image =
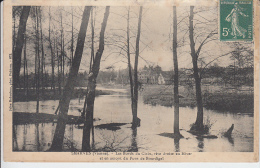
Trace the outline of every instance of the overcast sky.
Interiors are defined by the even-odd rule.
[[[140,56],[139,61],[139,68],[140,68],[146,65],[157,65],[161,66],[163,70],[170,70],[173,66],[172,53],[171,49],[172,45],[172,13],[173,11],[172,7],[162,6],[158,6],[154,7],[144,7],[143,12],[143,16],[141,28]],[[116,69],[122,69],[127,67],[125,53],[119,54],[120,49],[112,44],[120,45],[123,46],[126,42],[124,38],[126,37],[126,26],[127,7],[111,7],[105,34],[106,37],[105,50],[102,57],[101,70],[105,70],[107,67],[112,66]],[[197,13],[194,16],[196,48],[197,48],[202,40],[204,40],[207,35],[214,30],[218,32],[218,9],[215,7],[195,7],[194,11]],[[179,68],[189,68],[192,66],[189,46],[188,25],[189,7],[177,7],[178,23],[178,39],[180,47],[178,49]],[[61,19],[60,14],[62,12],[66,46],[65,49],[69,57],[71,55],[69,49],[71,37],[71,17],[72,7],[50,7],[52,38],[60,39],[60,24]],[[213,40],[205,45],[202,49],[201,56],[202,60],[206,63],[223,54],[227,53],[230,49],[228,43],[217,40]],[[80,71],[88,71],[88,68],[90,56],[90,38],[91,30],[89,25],[83,55],[80,68]],[[131,12],[130,17],[131,40],[132,46],[135,46],[135,37],[137,28],[139,7],[130,7]],[[98,41],[101,23],[103,19],[104,11],[105,7],[98,7],[94,9],[95,17],[95,34],[96,36],[95,53],[98,46]],[[74,52],[76,47],[77,35],[80,25],[84,7],[73,7],[74,21]],[[49,7],[42,7],[43,15],[43,32],[46,37],[48,37],[49,16]],[[27,53],[30,71],[34,71],[34,57],[33,40],[30,41]],[[228,66],[231,62],[229,55],[215,61],[219,66]],[[50,50],[48,47],[49,43],[46,39],[45,44],[46,62],[50,64]],[[32,31],[34,23],[29,17],[27,29]],[[132,64],[134,61],[134,48],[130,48],[132,53],[131,58]],[[50,66],[47,66],[47,70],[50,72]],[[218,38],[218,34],[213,37]]]

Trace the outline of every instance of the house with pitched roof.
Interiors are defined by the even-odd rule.
[[[159,74],[158,79],[158,84],[161,85],[168,85],[173,84],[174,80],[174,75],[173,71],[163,71]]]

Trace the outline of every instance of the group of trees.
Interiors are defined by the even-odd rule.
[[[27,96],[30,92],[28,91],[34,90],[37,95],[37,108],[39,104],[39,97],[43,94],[46,87],[50,87],[54,94],[62,95],[62,91],[65,85],[69,67],[72,65],[75,38],[74,36],[75,28],[73,27],[74,21],[73,6],[69,14],[67,9],[66,14],[64,8],[59,7],[57,11],[51,10],[51,7],[29,6],[21,7],[23,6],[15,6],[13,9],[13,67],[14,71],[13,75],[14,91],[14,96],[17,96],[17,87],[22,88],[23,87]],[[71,29],[67,34],[64,25],[68,25],[68,23],[64,23],[64,12],[67,17],[71,17],[71,21],[70,25]],[[19,23],[19,27],[17,27],[17,20],[20,16]],[[23,71],[23,75],[21,75],[19,71]],[[23,63],[23,68],[21,69],[21,63]],[[58,93],[55,92],[58,88]],[[22,53],[22,48],[24,52]],[[23,60],[21,59],[23,55]]]
[[[94,9],[90,6],[84,8],[76,48],[74,56],[70,55],[72,60],[69,72],[68,78],[61,94],[61,87],[59,84],[59,89],[61,97],[59,104],[59,115],[57,124],[51,148],[49,149],[52,151],[58,151],[62,150],[63,142],[68,110],[72,92],[73,92],[77,77],[80,65],[84,47],[87,29],[91,12]],[[93,127],[93,115],[95,96],[96,80],[99,72],[101,60],[105,45],[105,32],[109,15],[110,8],[108,5],[105,10],[104,17],[101,27],[98,48],[96,53],[94,56],[94,35],[93,12],[92,13],[91,23],[92,29],[91,59],[89,69],[87,89],[87,93],[85,97],[85,101],[82,115],[85,119],[83,132],[82,149],[84,151],[90,151],[90,132]],[[44,67],[44,57],[45,59],[42,31],[42,20],[40,7],[34,7],[31,12],[35,21],[35,67],[37,102],[36,112],[39,112],[39,82],[43,83],[43,78],[41,78],[40,77],[40,72],[43,77]],[[13,77],[15,85],[19,83],[19,79],[22,53],[21,53],[24,43],[24,37],[27,21],[31,7],[23,7],[21,13],[20,21],[17,38],[14,36],[15,42],[13,54],[14,66],[14,73]],[[135,60],[133,73],[134,79],[132,79],[132,75],[130,75],[132,107],[133,119],[133,129],[138,126],[137,108],[138,96],[138,71],[139,44],[141,32],[142,8],[142,5],[139,12],[138,27],[136,38]],[[60,71],[64,80],[65,55],[66,56],[64,48],[64,31],[62,25],[62,14],[60,20],[61,27],[60,48],[57,52],[57,57],[59,51],[62,59],[58,59],[58,76],[59,78]],[[52,88],[55,88],[54,83],[54,51],[51,38],[50,26],[51,18],[49,17],[49,47],[51,51],[52,77]],[[129,61],[129,74],[131,74],[132,69]],[[14,91],[15,93],[18,86],[14,85]],[[129,37],[129,21],[128,23],[128,39]],[[71,51],[73,54],[73,43]],[[130,50],[128,50],[129,56],[130,58]],[[50,16],[50,9],[49,11],[49,16]]]
[[[190,6],[188,18],[188,23],[185,24],[189,26],[188,27],[187,31],[189,42],[188,42],[192,64],[192,70],[195,86],[196,99],[197,109],[197,115],[195,123],[191,127],[191,132],[196,134],[200,134],[207,133],[209,129],[207,125],[204,125],[202,93],[201,86],[201,82],[207,72],[205,71],[209,70],[208,75],[210,73],[214,74],[212,70],[216,73],[222,68],[215,67],[215,71],[213,66],[209,67],[211,64],[216,62],[219,58],[224,57],[230,56],[234,61],[234,70],[239,69],[240,73],[236,76],[241,76],[241,74],[244,74],[243,79],[237,81],[246,81],[247,78],[245,74],[251,74],[247,72],[253,69],[253,51],[250,42],[249,44],[233,43],[227,45],[231,48],[231,51],[226,51],[226,53],[219,55],[205,63],[205,59],[210,56],[209,52],[205,46],[209,43],[217,44],[217,31],[216,26],[211,26],[217,24],[217,18],[209,19],[201,16],[200,13],[205,12],[205,9],[201,8],[197,8],[197,12],[194,12],[194,6]],[[172,51],[173,49],[174,71],[174,125],[174,135],[177,137],[181,137],[181,136],[178,130],[179,126],[178,127],[179,122],[178,117],[179,117],[178,100],[178,74],[177,47],[185,45],[185,41],[177,43],[177,28],[180,23],[180,21],[177,25],[176,8],[174,6],[173,11],[173,44]],[[227,73],[217,74],[225,81],[224,77],[229,76],[233,73],[228,72],[229,67],[225,67],[223,71],[228,73],[228,75],[224,75]],[[234,81],[236,74],[234,71]],[[251,82],[244,82],[243,84],[249,83]],[[200,17],[195,19],[195,15],[196,16]],[[202,55],[206,55],[206,58],[202,56]],[[201,67],[199,67],[199,63],[201,63]],[[214,13],[217,10],[213,9]],[[181,37],[184,39],[186,36]],[[237,62],[238,66],[235,65]],[[244,73],[240,72],[244,71]]]
[[[90,57],[89,66],[89,71],[87,74],[87,94],[86,92],[82,116],[84,119],[84,123],[82,145],[82,151],[91,151],[91,131],[92,133],[92,142],[94,138],[93,120],[94,112],[95,92],[103,53],[105,49],[106,41],[106,37],[105,33],[110,13],[110,7],[106,6],[97,41],[96,39],[97,35],[95,24],[96,20],[94,11],[96,7],[88,6],[85,7],[81,18],[81,24],[78,33],[74,33],[73,18],[73,7],[70,14],[71,18],[71,30],[68,34],[64,29],[63,16],[60,12],[59,26],[59,30],[54,31],[54,26],[51,26],[52,19],[50,7],[48,14],[49,15],[48,36],[44,36],[42,17],[43,13],[41,7],[29,7],[25,6],[14,9],[17,10],[20,16],[18,30],[16,35],[16,23],[15,19],[17,14],[13,14],[14,23],[13,44],[13,65],[14,95],[18,86],[22,59],[22,50],[24,47],[24,80],[27,85],[23,87],[28,89],[28,73],[26,53],[26,49],[27,39],[33,40],[35,59],[34,77],[37,96],[37,103],[36,112],[39,112],[39,99],[40,87],[44,91],[43,83],[47,81],[45,77],[47,73],[45,67],[46,53],[50,54],[51,64],[51,88],[55,92],[57,83],[55,83],[55,68],[58,68],[57,77],[60,99],[58,110],[58,120],[52,144],[50,150],[53,151],[61,151],[62,149],[69,105],[74,88],[77,84],[77,78],[82,59],[86,39],[90,39],[90,51],[87,55]],[[173,31],[172,46],[174,73],[174,135],[177,139],[182,137],[179,130],[179,90],[178,92],[179,80],[178,55],[177,48],[183,46],[187,43],[189,44],[190,54],[192,62],[192,67],[195,84],[197,108],[197,118],[191,129],[200,132],[204,132],[205,128],[203,121],[203,109],[201,87],[202,72],[206,69],[198,67],[198,63],[202,54],[203,47],[208,43],[214,40],[217,33],[215,28],[208,27],[208,29],[203,29],[203,32],[196,32],[196,26],[207,25],[204,21],[194,24],[194,16],[198,13],[202,11],[194,12],[194,6],[191,6],[188,16],[182,18],[178,24],[177,7],[173,6]],[[141,26],[142,27],[143,6],[140,6],[137,14],[136,33],[134,33],[135,41],[131,40],[133,32],[130,27],[131,13],[131,8],[128,6],[126,16],[121,16],[126,19],[126,31],[119,36],[124,37],[122,41],[115,41],[114,46],[120,48],[120,54],[124,55],[127,60],[127,71],[131,96],[132,122],[132,128],[135,133],[141,121],[138,117],[138,64],[140,56]],[[231,53],[235,63],[242,67],[246,63],[251,65],[250,56],[253,55],[252,51],[244,48],[238,44],[234,44],[233,48],[235,48]],[[183,36],[188,35],[188,42],[182,42],[185,37],[180,38],[183,40],[177,40],[178,29],[186,17],[188,21],[186,30]],[[26,27],[29,14],[31,14],[32,26],[31,36],[26,35]],[[160,66],[145,68],[144,69],[151,69],[155,71],[161,71]],[[74,42],[75,34],[77,35],[76,49],[74,54]],[[91,27],[91,35],[87,37],[87,27]],[[71,39],[67,43],[65,39],[69,33]],[[69,67],[68,77],[66,77],[65,68]],[[48,41],[48,48],[46,51],[45,44]],[[240,55],[245,52],[246,58]],[[133,59],[130,55],[134,55],[134,60],[132,64]],[[66,45],[70,51],[66,50]],[[96,42],[99,45],[95,46]],[[208,20],[204,18],[208,23]]]

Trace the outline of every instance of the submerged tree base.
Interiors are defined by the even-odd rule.
[[[234,124],[232,124],[230,128],[224,133],[224,137],[231,138],[231,135],[234,128]]]
[[[195,124],[192,124],[190,129],[191,130],[187,131],[194,135],[197,135],[208,134],[210,129],[211,125],[204,125],[201,127],[200,125],[200,128],[197,124],[193,123]]]
[[[141,126],[141,119],[137,117],[136,121],[133,121],[132,124],[131,128],[134,129]]]

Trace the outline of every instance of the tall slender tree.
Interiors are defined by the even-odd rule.
[[[78,73],[81,60],[83,51],[86,34],[87,29],[90,15],[90,12],[92,7],[87,5],[84,9],[80,28],[78,36],[78,39],[74,57],[70,70],[67,82],[64,88],[62,97],[59,104],[60,104],[60,112],[58,116],[58,119],[56,128],[50,151],[61,151],[62,149],[65,130],[67,119],[68,110],[71,97],[72,94],[74,90],[75,82]]]
[[[95,9],[93,8],[92,7],[91,16],[91,53],[90,66],[90,70],[91,70],[94,59],[94,53],[95,55],[94,50],[94,40],[95,34],[94,19],[94,15],[93,17],[94,13],[93,10]]]
[[[23,66],[24,70],[23,68],[24,74],[23,73],[24,77],[24,92],[26,96],[26,100],[28,97],[28,73],[27,62],[26,53],[27,55],[26,50],[27,50],[26,47],[27,42],[26,37],[27,39],[26,35],[26,31],[25,29],[24,42],[24,59],[23,63],[24,62]]]
[[[95,33],[94,28],[95,30],[94,23],[94,19],[93,15],[94,15],[93,9],[94,11],[94,6],[91,11],[91,53],[89,69],[89,73],[91,72],[93,64],[94,58],[94,39]],[[83,109],[82,117],[85,119],[86,118],[85,114],[86,115],[88,96],[87,97],[88,93],[88,88],[87,86],[87,90],[86,92],[84,104]],[[93,122],[92,123],[92,147],[94,147],[94,131]],[[91,114],[92,116],[90,117],[92,121],[93,121],[94,118],[93,113]],[[89,141],[86,143],[90,143],[90,140]],[[89,147],[90,149],[90,144]],[[90,136],[88,137],[90,138]]]
[[[139,50],[139,46],[140,40],[141,30],[142,14],[143,6],[140,6],[139,13],[138,23],[138,27],[136,39],[136,47],[135,56],[134,73],[134,79],[133,96],[133,103],[132,107],[133,107],[132,111],[133,115],[132,127],[135,128],[140,125],[140,120],[137,116],[138,100],[138,86],[139,88],[138,79],[138,68]]]
[[[100,63],[102,55],[104,50],[105,36],[105,32],[108,19],[109,16],[110,6],[107,6],[105,10],[103,21],[101,25],[101,28],[99,40],[99,47],[97,51],[93,61],[93,65],[88,77],[88,89],[87,98],[86,105],[87,103],[83,132],[82,147],[82,151],[89,151],[91,150],[90,145],[90,131],[93,126],[93,119],[92,119],[94,107],[95,95],[96,83],[96,79],[98,75],[100,67]]]
[[[128,7],[127,22],[127,55],[128,63],[129,79],[130,86],[131,100],[131,109],[133,110],[134,99],[133,94],[133,82],[132,73],[131,60],[130,56],[131,58],[130,51],[130,26],[129,28],[130,24],[129,26],[130,18],[130,7]]]
[[[72,23],[72,28],[71,32],[72,30],[71,35],[71,53],[70,64],[72,65],[73,56],[74,46],[74,30],[73,23],[74,25],[73,18],[73,13],[74,9],[72,5],[71,10],[72,10],[71,14],[72,18],[71,25]]]
[[[198,64],[197,65],[198,57],[197,53],[195,49],[194,34],[194,28],[193,24],[194,14],[194,6],[191,6],[190,8],[189,27],[189,32],[190,44],[191,54],[193,66],[193,70],[195,82],[196,93],[197,109],[197,116],[195,124],[195,126],[198,130],[202,130],[204,129],[203,122],[203,106],[202,102],[201,85],[201,79],[199,75]]]
[[[59,50],[58,44],[58,40],[56,40],[56,52],[57,60],[58,74],[58,85],[59,95],[61,95],[61,72],[60,65],[61,63],[60,64],[61,60],[60,61],[61,55],[60,57],[59,52],[58,48]]]
[[[55,89],[54,74],[55,63],[54,58],[54,53],[52,44],[51,35],[51,25],[50,27],[51,23],[51,17],[50,6],[49,8],[49,47],[51,51],[51,71],[52,69],[51,74],[51,90],[52,88],[54,95],[55,93]]]
[[[64,34],[63,29],[63,20],[62,9],[60,12],[60,21],[61,19],[60,26],[60,36],[61,34],[60,39],[60,43],[61,59],[60,63],[61,69],[60,67],[61,71],[61,83],[63,87],[64,83],[64,49],[63,45],[64,47],[63,40],[63,32]]]
[[[95,58],[94,53],[95,55],[94,50],[94,42],[95,38],[94,40],[95,36],[95,20],[94,15],[95,17],[94,9],[96,8],[92,8],[91,19],[91,56],[90,67],[89,72],[91,71],[93,62],[94,60],[94,56]],[[94,128],[93,124],[94,116],[94,111],[91,115],[92,123],[91,128],[92,126],[92,148],[94,148]]]
[[[42,18],[43,17],[41,9],[39,9],[39,13],[40,31],[41,38],[40,36],[41,42],[41,59],[40,59],[41,61],[40,70],[41,68],[40,73],[40,78],[41,90],[41,94],[44,94],[44,71],[45,63],[44,59],[45,61],[44,55],[45,57],[44,52],[44,44],[43,37]]]
[[[16,95],[16,88],[18,87],[19,81],[20,72],[21,64],[21,57],[24,41],[24,36],[26,28],[26,26],[29,14],[31,7],[32,6],[24,6],[22,10],[22,12],[20,18],[18,31],[17,36],[15,43],[15,47],[13,53],[13,77],[14,95]]]
[[[179,92],[178,87],[179,83],[178,78],[178,65],[177,48],[177,15],[176,6],[173,6],[173,47],[172,45],[173,51],[173,55],[174,73],[174,135],[177,139],[178,138],[182,137],[179,130]]]
[[[40,89],[39,91],[40,83],[40,44],[39,39],[40,41],[39,32],[39,7],[35,7],[35,31],[36,39],[35,46],[36,44],[35,49],[35,77],[36,93],[37,100],[36,105],[36,113],[39,113],[39,95],[40,95],[39,93]]]
[[[216,34],[215,30],[214,30],[208,34],[205,38],[199,45],[197,49],[195,48],[194,33],[194,23],[193,25],[194,19],[194,6],[190,6],[189,26],[189,36],[191,53],[193,68],[193,74],[195,82],[196,95],[197,111],[197,117],[195,123],[191,128],[191,130],[193,130],[203,133],[205,130],[203,122],[203,104],[202,100],[201,83],[201,76],[199,72],[198,63],[198,58],[199,58],[202,47],[209,41],[211,41],[210,37],[211,38],[214,34]]]
[[[12,38],[13,36],[12,41],[12,53],[14,53],[15,47],[15,43],[16,39],[15,41],[16,37],[16,11],[13,7],[13,15],[12,13],[13,21],[13,31]]]

